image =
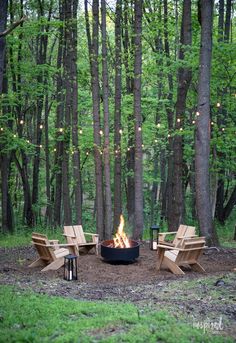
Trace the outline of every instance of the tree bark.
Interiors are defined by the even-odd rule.
[[[210,144],[210,79],[211,67],[212,45],[213,3],[213,1],[211,0],[206,1],[202,0],[200,1],[201,19],[201,40],[198,85],[198,110],[199,114],[196,124],[195,151],[195,163],[196,201],[197,213],[201,234],[206,237],[207,243],[209,245],[216,245],[218,242],[214,229],[211,212],[210,191],[209,168]]]
[[[111,191],[110,168],[110,156],[109,119],[109,87],[108,78],[107,55],[107,46],[106,23],[106,4],[105,0],[101,0],[101,6],[102,28],[102,85],[103,101],[104,123],[104,194],[105,198],[104,205],[105,213],[104,224],[104,233],[105,239],[111,239],[112,231],[112,210]]]
[[[91,81],[92,87],[93,113],[94,148],[95,170],[96,194],[96,226],[100,239],[104,239],[105,234],[104,229],[104,208],[103,185],[102,155],[101,144],[101,136],[100,132],[101,128],[100,117],[100,98],[99,77],[98,54],[99,25],[99,5],[98,0],[93,0],[92,10],[93,18],[92,35],[92,39],[90,34],[88,13],[87,6],[87,0],[85,0],[85,12],[86,26],[88,46],[90,58]]]
[[[144,208],[143,199],[143,169],[142,160],[143,156],[142,147],[142,130],[141,97],[141,85],[142,63],[142,43],[141,39],[142,31],[142,0],[135,1],[134,13],[135,17],[134,28],[134,89],[134,103],[135,133],[135,172],[134,176],[135,180],[135,223],[133,235],[134,239],[139,239],[142,237],[143,229],[143,212]]]
[[[61,71],[63,59],[63,29],[61,26],[59,29],[59,37],[57,59],[57,64],[56,87],[56,100],[57,104],[56,111],[56,139],[55,164],[54,162],[56,175],[55,179],[54,210],[54,216],[53,218],[55,226],[60,226],[62,220],[61,216],[62,198],[62,161],[63,157],[62,155],[63,147],[63,143],[62,138],[64,125],[63,121],[64,115],[64,107],[63,105],[65,98],[63,90],[64,88],[62,76],[62,71]],[[63,22],[62,4],[61,0],[60,0],[59,4],[60,16],[60,21]]]
[[[184,204],[183,167],[183,139],[179,129],[184,127],[184,115],[186,107],[186,99],[192,76],[191,68],[185,68],[181,67],[178,72],[178,85],[177,94],[176,111],[175,128],[177,132],[174,138],[173,149],[173,168],[174,172],[172,178],[172,198],[171,207],[169,208],[168,225],[170,231],[176,231],[181,223],[183,222]],[[186,47],[190,46],[192,42],[191,8],[191,0],[184,0],[183,7],[180,42],[181,46],[179,54],[179,59],[184,61]]]
[[[229,42],[230,35],[231,19],[231,12],[232,4],[231,0],[227,0],[226,3],[226,9],[225,24],[224,41],[227,42]]]
[[[120,221],[120,216],[122,212],[122,183],[121,154],[121,105],[121,89],[122,76],[121,57],[122,52],[121,41],[121,24],[122,4],[122,0],[117,0],[116,5],[115,31],[115,103],[114,126],[114,154],[115,158],[114,165],[114,213],[113,230],[116,231]]]

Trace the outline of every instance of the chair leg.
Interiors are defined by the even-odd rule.
[[[28,267],[35,267],[42,266],[46,264],[46,262],[40,258],[37,259],[37,260],[31,263]]]
[[[194,263],[190,265],[193,270],[197,272],[205,273],[206,272],[204,268],[197,262]]]
[[[41,270],[42,272],[50,270],[56,270],[63,266],[64,264],[64,257],[60,257],[62,258],[59,258],[51,263]]]
[[[176,275],[183,275],[185,274],[178,265],[169,259],[165,257],[164,256],[163,262],[171,271],[173,273]]]

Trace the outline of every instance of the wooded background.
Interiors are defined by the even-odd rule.
[[[217,236],[214,226],[215,220],[224,223],[232,213],[236,202],[236,81],[235,4],[232,0],[207,1],[147,0],[88,1],[66,0],[0,0],[0,136],[1,202],[0,211],[2,232],[12,232],[14,227],[44,225],[52,227],[75,223],[94,227],[102,239],[111,237],[119,222],[119,215],[124,212],[135,239],[141,238],[144,228],[160,221],[167,222],[169,230],[176,230],[180,223],[193,224],[197,222],[201,233],[207,237],[208,244],[217,244]]]

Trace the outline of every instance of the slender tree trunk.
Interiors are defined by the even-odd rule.
[[[105,231],[104,233],[105,239],[111,239],[112,231],[112,212],[111,191],[110,168],[110,149],[109,134],[110,136],[109,129],[109,91],[108,78],[107,55],[107,46],[106,23],[106,5],[105,0],[101,0],[101,6],[102,28],[102,80],[103,100],[104,122],[104,189],[105,201],[104,205],[105,213],[104,227]]]
[[[175,127],[178,132],[174,137],[173,150],[173,169],[174,171],[172,179],[172,201],[169,215],[168,218],[168,224],[170,231],[175,231],[183,221],[184,205],[183,182],[183,139],[180,130],[184,124],[184,116],[186,105],[186,99],[192,76],[191,69],[180,67],[178,74],[178,84],[176,108],[176,118]],[[191,0],[184,0],[183,5],[183,13],[181,29],[181,35],[180,42],[181,46],[179,56],[179,60],[184,60],[185,52],[186,47],[191,45],[192,39],[191,14]]]
[[[61,225],[62,218],[61,217],[62,195],[62,163],[63,155],[62,157],[63,145],[62,138],[64,125],[63,121],[64,115],[64,108],[63,104],[65,99],[63,90],[64,88],[61,67],[62,69],[63,51],[63,29],[61,26],[59,29],[59,40],[58,44],[57,65],[56,90],[56,99],[57,103],[56,112],[56,131],[57,129],[56,137],[55,166],[56,172],[55,183],[54,206],[54,226]],[[62,23],[63,19],[62,6],[61,0],[59,4],[60,10],[60,20]]]
[[[224,41],[227,42],[229,42],[230,35],[231,19],[231,14],[232,2],[231,0],[227,0],[226,3],[226,9],[225,24]]]
[[[114,154],[115,158],[114,165],[114,214],[113,229],[116,230],[119,224],[120,219],[120,215],[122,212],[122,191],[121,182],[122,178],[121,159],[121,124],[121,80],[122,82],[121,75],[122,71],[121,62],[121,25],[122,0],[117,0],[116,5],[115,33],[115,81],[115,104],[114,127]]]
[[[130,112],[128,119],[128,147],[126,156],[127,162],[127,184],[126,188],[127,202],[127,208],[129,224],[132,226],[134,225],[135,201],[135,191],[134,176],[135,160],[134,137],[134,120],[133,113]],[[129,23],[129,0],[124,0],[124,32],[123,36],[124,56],[124,63],[126,74],[126,92],[128,96],[133,94],[134,82],[132,74],[131,66],[134,52],[133,51],[133,39],[130,39],[129,28],[129,24],[133,30],[133,18],[130,19],[131,23]]]
[[[210,78],[211,66],[212,44],[213,5],[213,1],[211,0],[206,1],[202,0],[200,1],[201,19],[201,43],[199,69],[198,92],[198,110],[199,114],[196,124],[195,153],[196,201],[197,213],[201,234],[205,236],[208,244],[210,245],[214,244],[218,244],[218,242],[214,229],[211,212],[210,191],[209,168],[210,142]]]
[[[222,42],[223,41],[224,31],[224,0],[219,0],[219,11],[218,28],[218,42]]]
[[[70,159],[69,155],[70,147],[71,127],[72,105],[72,99],[71,76],[71,35],[72,5],[72,0],[63,0],[64,20],[65,25],[64,30],[64,50],[63,59],[64,73],[65,91],[64,118],[65,126],[63,143],[63,147],[62,174],[62,191],[63,197],[64,219],[64,225],[72,225],[72,213],[70,197],[70,178],[69,167]]]
[[[73,163],[74,185],[75,209],[75,219],[77,224],[82,224],[82,192],[80,160],[80,154],[78,138],[78,89],[77,66],[77,15],[78,1],[74,0],[72,2],[72,18],[70,33],[70,43],[69,48],[71,51],[71,56],[70,61],[71,65],[70,74],[72,97],[72,133],[73,155]]]
[[[96,222],[97,232],[100,236],[100,239],[104,239],[105,234],[104,231],[104,209],[103,186],[103,178],[102,161],[101,138],[100,129],[101,131],[100,116],[100,96],[99,79],[98,56],[99,22],[99,5],[98,0],[93,0],[92,12],[93,14],[93,24],[92,33],[93,31],[92,40],[90,34],[89,23],[87,5],[87,0],[85,0],[85,12],[86,26],[88,45],[90,58],[91,80],[92,88],[93,110],[93,118],[94,140],[94,149],[95,169],[96,191]]]
[[[136,0],[134,10],[135,15],[134,32],[135,35],[134,40],[134,57],[134,107],[135,129],[135,196],[135,222],[134,231],[133,235],[134,239],[139,239],[142,237],[143,229],[143,212],[144,208],[143,199],[143,169],[142,160],[143,156],[142,147],[142,130],[141,97],[141,85],[142,63],[142,45],[141,41],[142,29],[142,0]]]

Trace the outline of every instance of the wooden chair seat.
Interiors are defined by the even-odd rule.
[[[186,237],[181,240],[180,247],[173,248],[168,245],[160,244],[158,246],[158,253],[157,270],[160,270],[163,265],[169,269],[176,275],[183,275],[184,273],[180,267],[184,265],[190,266],[194,270],[200,272],[205,272],[204,268],[199,264],[198,260],[202,253],[205,247],[205,237],[191,238]]]
[[[56,270],[63,266],[64,262],[64,257],[71,253],[76,253],[76,246],[71,244],[59,244],[58,240],[48,240],[47,236],[42,234],[36,233],[32,233],[32,243],[39,254],[39,258],[28,266],[31,267],[44,266],[44,268],[40,271]]]
[[[68,243],[70,244],[74,244],[78,247],[78,252],[82,251],[86,253],[87,253],[92,249],[94,249],[96,254],[98,255],[98,250],[99,236],[98,234],[88,233],[83,231],[82,225],[76,225],[72,226],[64,226],[64,235],[66,238]],[[85,237],[85,236],[89,236],[91,237],[91,241],[87,241]]]

